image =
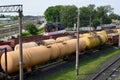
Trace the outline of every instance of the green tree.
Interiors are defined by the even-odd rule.
[[[94,4],[90,4],[89,6],[88,4],[88,8],[89,18],[89,25],[92,26],[92,22],[94,18],[96,10],[95,9],[95,5]]]
[[[45,19],[46,17],[47,22],[60,22],[64,24],[68,27],[73,27],[74,23],[76,23],[77,17],[77,7],[73,5],[72,6],[70,5],[66,6],[58,5],[60,6],[55,6],[49,7],[47,8],[44,14],[45,14]]]
[[[87,26],[89,23],[89,15],[88,8],[86,7],[81,7],[80,10],[80,22],[81,26]]]
[[[91,26],[92,25],[92,21],[93,21],[96,10],[95,9],[95,5],[91,4],[86,7],[85,6],[80,8],[80,16],[81,22],[81,26],[86,26],[90,25]]]
[[[75,24],[77,20],[77,14],[78,10],[76,6],[74,5],[67,5],[69,6],[64,6],[61,11],[60,14],[60,22],[64,23],[66,26],[67,27],[73,27],[74,26],[74,22]]]
[[[80,25],[83,26],[94,26],[93,24],[99,23],[102,24],[107,24],[111,23],[111,19],[112,19],[113,16],[115,17],[117,17],[117,19],[120,19],[120,16],[119,16],[113,15],[112,17],[112,14],[111,13],[113,13],[113,8],[109,5],[96,7],[94,4],[89,4],[91,5],[81,7],[80,9],[79,7],[80,11]],[[58,6],[52,6],[47,9],[46,9],[45,13],[45,17],[48,23],[49,22],[60,22],[65,24],[67,28],[68,27],[73,27],[73,26],[77,21],[77,16],[78,10],[76,6],[74,5],[70,5],[64,6],[60,5]],[[110,14],[110,17],[109,15]]]
[[[6,15],[2,14],[1,13],[0,18],[5,18],[5,16]]]
[[[106,22],[104,22],[107,17],[108,19],[108,14],[112,13],[113,11],[113,7],[112,9],[110,5],[106,5],[108,6],[103,6],[97,7],[97,11],[96,16],[97,18],[101,19],[101,23],[104,24]]]
[[[57,6],[52,6],[47,8],[44,14],[47,21],[50,22],[59,22],[60,20],[60,12],[63,6],[59,5]]]
[[[94,19],[93,22],[93,27],[96,28],[98,27],[96,26],[99,26],[101,22],[100,21],[102,20],[98,19]]]
[[[34,24],[27,24],[25,28],[26,32],[27,31],[32,35],[36,35],[38,32],[38,30]]]
[[[111,13],[109,16],[109,18],[113,19],[117,19],[120,20],[120,16],[114,13]]]
[[[113,21],[108,17],[107,17],[103,19],[103,24],[109,24]]]

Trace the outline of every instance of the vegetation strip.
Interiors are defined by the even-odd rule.
[[[81,79],[85,79],[86,75],[87,74],[92,71],[99,67],[101,63],[105,61],[107,59],[113,56],[114,55],[119,53],[120,51],[119,49],[116,49],[112,50],[108,52],[104,52],[101,54],[99,55],[101,56],[96,56],[92,58],[91,58],[81,61],[80,61],[79,65],[80,63],[79,68],[79,78]],[[51,75],[46,77],[45,80],[75,80],[76,76],[75,78],[75,64],[74,62],[71,66],[67,66],[69,67],[63,69],[59,72],[55,72],[55,73]]]

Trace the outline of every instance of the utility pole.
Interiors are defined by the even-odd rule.
[[[91,28],[92,28],[91,21],[91,12],[90,14],[90,18],[89,22],[90,26],[90,33],[92,31]]]
[[[80,20],[79,18],[80,12],[78,7],[78,12],[77,25],[77,36],[76,49],[76,79],[78,77],[79,73],[79,67],[78,69],[79,61],[79,30],[80,22],[79,24]]]
[[[119,38],[118,41],[118,46],[120,49],[120,33],[118,33]]]
[[[119,38],[118,39],[118,46],[120,49],[120,33],[118,33]],[[120,30],[120,27],[119,28]]]
[[[22,45],[22,18],[23,14],[22,16],[22,11],[19,11],[19,25],[20,23],[19,28],[19,41],[20,51],[19,49],[20,55],[19,67],[20,65],[19,69],[20,67],[19,71],[20,69],[20,75],[19,73],[20,77],[20,80],[23,80],[23,58]]]

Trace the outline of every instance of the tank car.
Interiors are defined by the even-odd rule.
[[[24,48],[28,48],[37,46],[39,45],[35,42],[29,42],[27,43],[23,43],[22,46]],[[19,44],[17,44],[14,49],[15,50],[19,50]]]
[[[77,39],[67,39],[67,41],[65,37],[65,41],[64,41],[57,43],[49,44],[49,46],[47,45],[42,45],[29,48],[23,49],[23,59],[24,69],[29,70],[34,66],[39,65],[37,64],[41,64],[50,60],[59,58],[64,57],[68,55],[69,55],[73,54],[76,50]],[[93,48],[106,43],[107,41],[106,33],[103,30],[102,32],[98,32],[97,34],[97,32],[92,34],[88,34],[84,36],[80,37],[79,42],[79,51],[82,51],[86,49],[86,48],[89,49]],[[8,52],[8,57],[7,55],[8,64],[7,62],[8,68],[8,73],[12,73],[18,71],[19,69],[19,60],[20,58],[19,51],[18,50],[14,51]],[[5,71],[5,54],[3,54],[1,58],[1,66],[4,71]]]
[[[72,39],[61,43],[57,43],[49,45],[49,47],[47,46],[43,46],[43,45],[30,48],[23,49],[23,60],[24,68],[28,70],[30,70],[32,66],[36,66],[35,65],[43,63],[52,59],[53,59],[65,56],[65,55],[69,55],[73,53],[74,51],[75,53],[76,47],[76,41],[78,40],[74,39]],[[20,55],[19,57],[19,52],[17,49],[16,51],[8,52],[7,58],[8,62],[7,64],[8,66],[8,73],[12,73],[18,71],[19,69],[19,61]],[[85,42],[81,37],[80,40],[80,49],[78,50],[84,50],[86,46]],[[1,58],[1,65],[3,70],[5,71],[5,60],[4,58],[5,54],[3,54]]]
[[[14,50],[8,45],[2,45],[1,44],[0,49],[6,48],[7,50],[7,52],[12,51]],[[0,53],[0,59],[1,61],[1,57],[4,52],[4,50],[1,50]]]

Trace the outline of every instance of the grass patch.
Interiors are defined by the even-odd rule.
[[[32,35],[27,31],[25,32],[23,32],[22,35],[23,37],[30,36]]]
[[[119,77],[114,80],[120,80],[120,77]],[[112,79],[111,78],[111,80],[112,80]]]
[[[0,28],[2,28],[8,24],[0,24]]]
[[[22,36],[25,37],[32,36],[32,34],[31,34],[27,31],[26,31],[22,33]],[[43,34],[44,28],[40,28],[40,30],[39,28],[37,33],[39,33],[37,35],[41,34],[42,32]]]
[[[40,34],[44,32],[44,28],[40,28],[39,30],[38,28],[38,34]]]
[[[0,26],[0,28],[4,28],[3,27],[11,24],[12,23],[1,23]]]
[[[78,76],[84,80],[85,79],[85,75],[83,74],[86,74],[94,70],[98,67],[99,67],[100,64],[107,59],[111,57],[119,52],[120,52],[120,50],[119,49],[115,49],[113,50],[112,50],[109,52],[102,54],[101,54],[98,56],[91,58],[90,58],[86,60],[80,61],[79,65],[80,63],[79,68],[79,73],[80,75]],[[75,74],[75,63],[72,64],[72,65],[68,67],[63,69],[59,72],[57,72],[51,75],[46,77],[44,80],[75,80],[76,79]]]

